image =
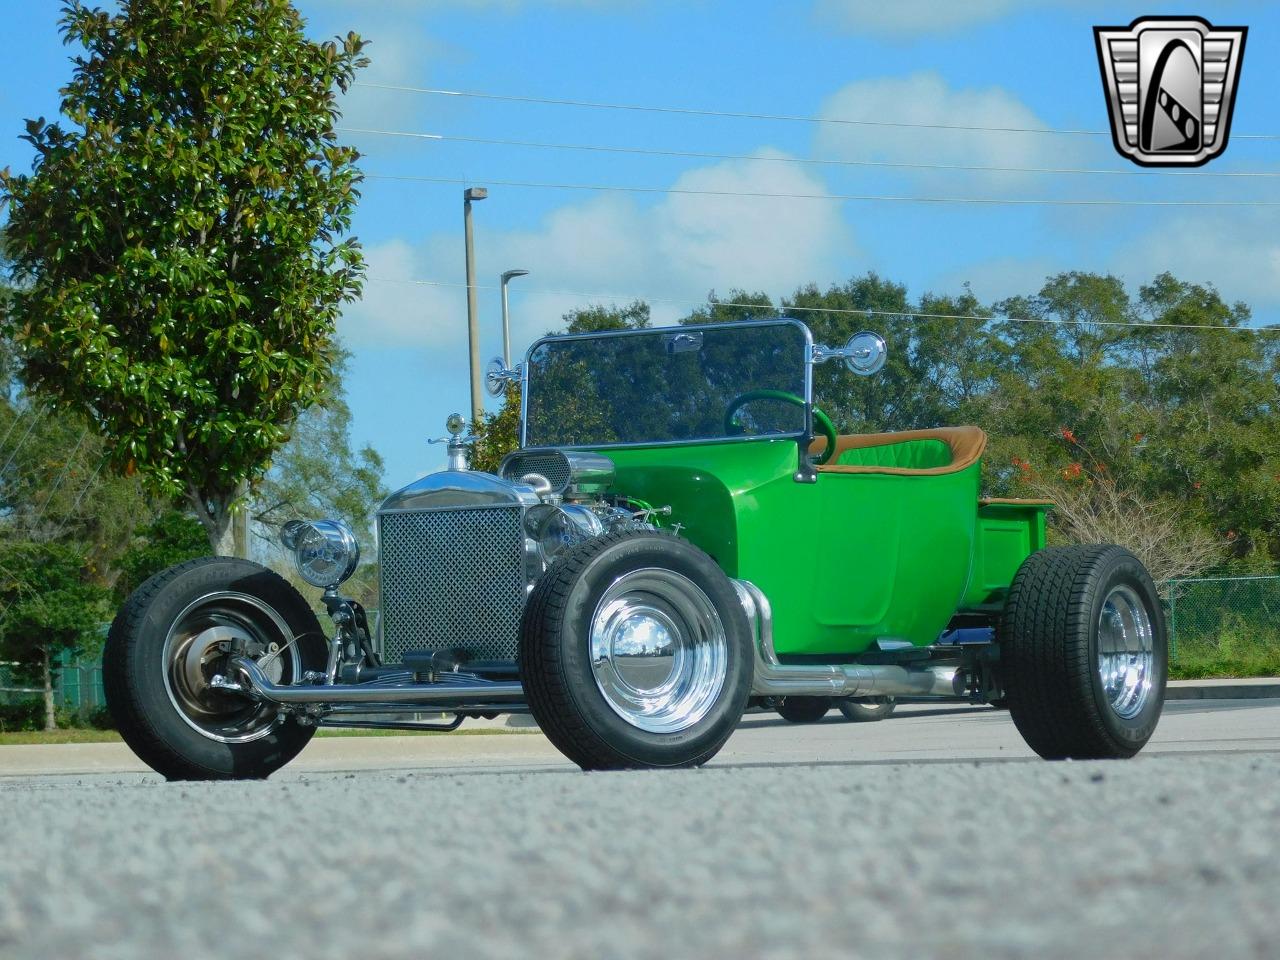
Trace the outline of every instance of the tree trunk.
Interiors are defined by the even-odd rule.
[[[49,650],[46,646],[43,651],[43,696],[45,711],[45,731],[57,731],[52,679],[51,655]]]
[[[234,527],[228,516],[218,524],[214,531],[210,531],[210,540],[214,555],[219,556],[236,556],[236,542]]]
[[[212,553],[216,556],[235,556],[235,545],[229,506],[235,495],[217,494],[207,497],[190,487],[187,492],[187,499],[208,536]]]

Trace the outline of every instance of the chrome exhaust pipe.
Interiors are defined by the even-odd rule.
[[[965,697],[967,692],[963,669],[955,664],[781,664],[774,649],[771,607],[763,592],[749,581],[732,580],[754,634],[755,667],[751,695],[772,697],[805,696],[840,698],[882,696],[930,696]]]
[[[341,684],[306,686],[273,684],[253,660],[238,655],[230,660],[230,670],[247,681],[245,692],[254,698],[281,705],[338,704],[402,705],[410,704],[436,708],[483,710],[492,705],[524,702],[525,696],[521,683],[514,681],[453,682],[396,686],[374,684]]]

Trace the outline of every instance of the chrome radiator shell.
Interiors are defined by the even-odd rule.
[[[539,500],[528,485],[510,483],[488,474],[466,471],[446,471],[425,477],[388,498],[378,513],[381,578],[381,654],[385,663],[401,663],[406,651],[461,650],[476,660],[515,660],[520,623],[527,596],[527,566],[523,523],[525,511]]]

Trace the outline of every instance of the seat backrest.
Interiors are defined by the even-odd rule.
[[[850,448],[843,451],[835,459],[836,464],[849,466],[888,467],[911,469],[923,469],[951,466],[952,452],[948,444],[939,439],[929,438],[891,443],[880,446]]]
[[[819,473],[875,473],[922,476],[955,473],[968,469],[978,462],[986,446],[986,435],[979,427],[963,426],[880,434],[844,435],[837,439],[836,455],[830,463],[817,467]],[[810,449],[810,453],[818,453],[826,447],[826,439],[818,438]]]

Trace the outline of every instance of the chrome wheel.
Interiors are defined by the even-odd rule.
[[[1105,696],[1112,711],[1122,719],[1132,719],[1142,712],[1151,692],[1155,657],[1153,631],[1150,616],[1136,592],[1128,586],[1120,585],[1113,588],[1105,598],[1099,618],[1098,627],[1097,667]]]
[[[253,596],[236,592],[220,592],[203,596],[188,605],[174,622],[166,638],[163,653],[165,689],[171,702],[184,722],[206,738],[225,743],[247,743],[268,735],[282,717],[278,709],[211,686],[212,676],[225,672],[227,658],[234,652],[253,658],[274,683],[292,683],[301,673],[299,654],[292,633],[278,613]]]
[[[706,715],[721,695],[728,667],[728,644],[725,628],[712,601],[702,589],[680,573],[660,568],[644,568],[624,574],[608,587],[595,609],[590,626],[591,666],[598,687],[611,709],[631,725],[650,733],[677,733],[693,726]]]

